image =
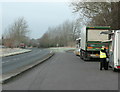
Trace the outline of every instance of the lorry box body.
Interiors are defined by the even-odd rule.
[[[115,31],[112,37],[111,49],[110,50],[110,55],[109,60],[110,58],[109,62],[109,66],[111,66],[115,72],[116,69],[120,69],[120,30],[116,30],[118,31]]]
[[[110,43],[101,43],[105,40],[108,40],[109,38],[109,36],[107,35],[101,35],[100,33],[105,31],[109,31],[110,27],[83,27],[81,31],[81,53],[80,51],[81,55],[80,57],[85,60],[87,60],[91,58],[99,58],[100,57],[99,54],[102,46],[105,46],[107,50],[109,47],[108,48],[109,44]]]

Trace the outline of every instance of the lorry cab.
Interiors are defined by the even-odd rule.
[[[76,41],[76,48],[74,52],[76,56],[80,56],[80,46],[81,38],[77,38]]]
[[[115,32],[114,30],[111,38],[113,40],[111,42],[109,52],[110,55],[109,60],[109,66],[112,67],[113,71],[115,71],[119,69],[120,69],[120,30],[116,30]]]

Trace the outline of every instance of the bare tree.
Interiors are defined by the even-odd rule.
[[[96,26],[101,25],[108,25],[112,27],[112,29],[120,29],[119,19],[120,17],[119,13],[120,11],[120,2],[110,2],[109,0],[105,0],[105,2],[79,2],[81,1],[72,2],[71,5],[73,7],[73,11],[75,14],[75,12],[80,14],[80,17],[83,16],[81,17],[87,20],[87,24],[89,21],[89,25],[98,25]]]
[[[26,20],[22,17],[23,18],[19,18],[8,28],[7,32],[4,33],[4,36],[6,40],[5,39],[5,44],[9,46],[10,47],[16,47],[20,45],[18,44],[22,43],[20,42],[25,43],[27,38],[27,33],[29,32],[28,27]]]
[[[75,41],[76,37],[80,34],[79,29],[79,22],[75,22],[67,20],[66,21],[59,25],[55,27],[49,27],[47,32],[41,37],[40,41],[41,47],[52,47],[61,46],[59,47],[68,46],[73,46],[75,45]]]

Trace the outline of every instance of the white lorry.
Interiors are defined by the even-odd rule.
[[[110,56],[109,59],[109,66],[112,67],[113,71],[115,71],[119,69],[120,69],[120,30],[115,30],[117,31],[113,31],[112,37],[111,40],[112,38],[109,51]]]
[[[103,43],[101,42],[109,39],[109,36],[107,35],[100,35],[101,32],[107,31],[111,30],[110,29],[109,25],[108,27],[104,26],[94,27],[88,27],[84,26],[81,31],[81,45],[80,54],[80,58],[84,60],[89,60],[93,58],[100,58],[99,54],[100,56],[100,51],[103,45],[104,46],[105,46],[108,51],[108,49],[109,43]]]

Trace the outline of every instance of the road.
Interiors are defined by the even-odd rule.
[[[20,68],[33,63],[39,60],[50,52],[49,50],[43,49],[34,48],[34,50],[33,48],[31,52],[30,52],[17,55],[7,57],[3,57],[2,60],[2,73],[5,74],[9,73],[17,69],[21,69]]]
[[[118,88],[118,74],[117,72],[113,72],[111,69],[107,70],[104,70],[100,71],[99,68],[99,62],[93,61],[91,61],[85,62],[78,57],[73,54],[74,53],[60,52],[62,53],[58,52],[60,53],[56,53],[52,58],[41,64],[26,72],[12,79],[5,84],[3,84],[3,90],[117,90]]]

